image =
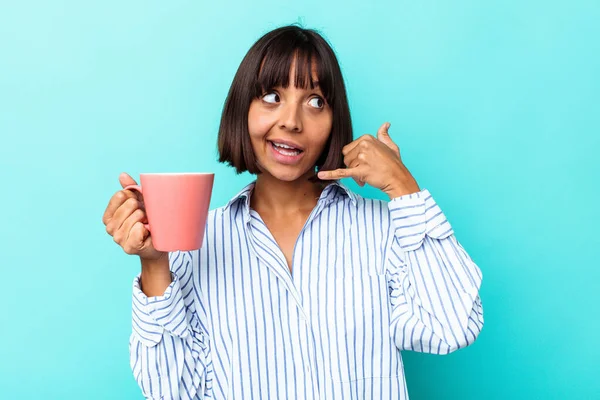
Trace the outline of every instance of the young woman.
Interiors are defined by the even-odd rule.
[[[482,307],[478,292],[483,275],[455,237],[449,223],[427,189],[421,190],[401,159],[399,150],[388,134],[389,123],[382,124],[375,136],[365,135],[354,141],[343,78],[334,52],[318,33],[291,25],[269,32],[254,44],[239,66],[224,106],[218,140],[220,159],[240,172],[249,171],[258,177],[224,206],[209,213],[204,244],[200,251],[163,253],[152,248],[152,238],[144,227],[143,199],[129,190],[119,190],[110,200],[103,219],[108,232],[127,253],[140,256],[142,269],[133,286],[133,330],[130,342],[131,367],[145,397],[159,399],[408,399],[400,350],[446,354],[474,343],[483,325]],[[390,197],[389,203],[360,197],[337,181],[345,176],[380,189]],[[121,174],[121,186],[135,183],[129,175]]]

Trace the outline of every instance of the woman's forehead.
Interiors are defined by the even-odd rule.
[[[318,87],[319,83],[319,79],[317,67],[317,62],[315,57],[312,58],[310,63],[306,62],[305,61],[305,65],[300,66],[301,71],[298,70],[299,66],[298,57],[294,57],[290,66],[289,75],[289,81],[294,83],[294,87],[307,86],[305,85],[299,85],[297,81],[298,76],[304,76],[303,82],[309,81],[308,77],[309,67],[310,69],[310,81],[312,87]]]
[[[309,59],[308,54],[302,54],[297,52],[283,59],[275,60],[274,57],[265,57],[262,62],[258,75],[258,81],[262,87],[288,87],[291,83],[294,87],[301,88],[309,88],[313,89],[319,87],[319,61],[317,57],[311,55]]]

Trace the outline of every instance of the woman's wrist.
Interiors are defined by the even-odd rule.
[[[166,253],[156,260],[140,258],[142,267],[141,272],[140,283],[141,289],[147,297],[162,296],[166,289],[172,283],[172,277],[169,265],[168,255]]]

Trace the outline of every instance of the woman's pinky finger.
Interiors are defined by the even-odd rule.
[[[354,177],[355,168],[343,168],[330,171],[320,171],[318,174],[318,178],[324,180],[334,180],[349,177]]]
[[[317,175],[319,179],[323,180],[327,180],[338,179],[342,173],[338,172],[341,170],[333,170],[331,171],[319,171]]]
[[[318,173],[318,177],[323,180],[332,180],[346,178],[353,178],[358,181],[360,179],[365,183],[364,177],[368,168],[365,166],[359,165],[355,167],[343,168],[331,171],[321,171]]]

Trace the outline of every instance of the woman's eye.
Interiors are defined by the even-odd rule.
[[[280,101],[279,95],[276,93],[272,92],[264,95],[262,99],[266,102],[269,103],[276,103]]]
[[[309,103],[312,107],[320,109],[324,107],[324,102],[322,98],[318,97],[315,97],[309,100]]]

